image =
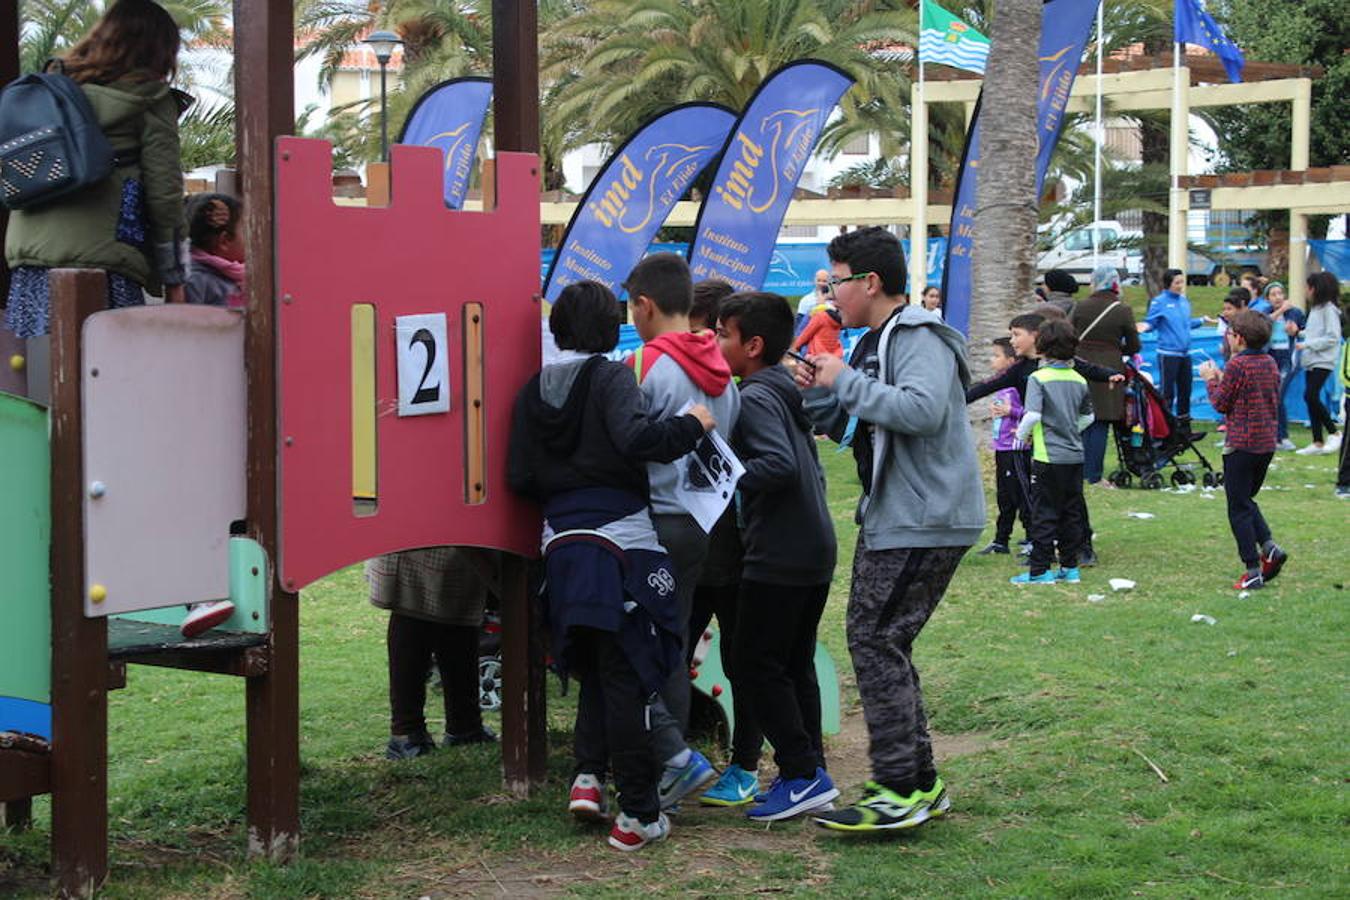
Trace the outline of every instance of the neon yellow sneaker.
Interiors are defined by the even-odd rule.
[[[903,797],[892,790],[872,781],[865,783],[863,797],[855,804],[836,811],[814,815],[813,820],[820,826],[837,831],[859,833],[911,828],[944,814],[950,809],[950,803],[943,781],[939,776],[930,790],[916,791],[907,797]]]

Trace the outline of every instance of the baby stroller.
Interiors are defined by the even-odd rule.
[[[1117,487],[1130,488],[1137,477],[1143,489],[1161,489],[1165,483],[1162,470],[1169,466],[1173,467],[1170,479],[1173,487],[1196,483],[1195,463],[1178,463],[1177,458],[1188,451],[1193,451],[1203,469],[1202,481],[1205,487],[1216,487],[1222,484],[1223,476],[1214,470],[1198,446],[1205,433],[1191,431],[1188,423],[1170,413],[1157,389],[1133,367],[1126,365],[1125,370],[1126,379],[1124,429],[1114,429],[1118,458],[1120,467],[1109,475],[1108,481]]]

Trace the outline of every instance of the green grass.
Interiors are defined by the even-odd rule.
[[[1017,568],[1005,557],[968,557],[916,649],[942,769],[955,803],[951,817],[890,841],[839,840],[800,822],[757,829],[728,811],[686,811],[669,842],[629,859],[604,848],[601,833],[577,828],[563,814],[571,701],[550,691],[551,781],[528,802],[502,794],[497,748],[467,748],[395,765],[380,759],[387,720],[382,614],[368,606],[358,569],[337,573],[302,595],[303,846],[301,860],[283,868],[243,860],[243,685],[236,679],[133,667],[127,689],[111,695],[112,867],[108,897],[399,897],[561,893],[600,897],[705,896],[757,892],[851,897],[1248,896],[1289,889],[1297,896],[1345,896],[1347,665],[1346,527],[1350,505],[1331,496],[1332,460],[1280,455],[1262,504],[1293,560],[1273,587],[1241,599],[1229,586],[1238,570],[1221,496],[1090,489],[1101,567],[1085,571],[1082,586],[1013,589],[1005,581]],[[844,683],[845,735],[831,741],[832,766],[848,787],[864,776],[867,762],[842,626],[853,537],[851,458],[823,444],[842,553],[821,637],[837,658]],[[44,896],[48,805],[40,801],[35,832],[0,838],[0,895]],[[1105,584],[1112,575],[1135,579],[1135,591],[1115,594]],[[1190,623],[1195,612],[1216,617],[1215,626]]]

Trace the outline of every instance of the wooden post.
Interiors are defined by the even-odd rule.
[[[250,536],[264,547],[272,564],[270,662],[266,674],[248,678],[246,684],[248,853],[281,862],[294,856],[299,842],[298,595],[283,591],[275,578],[278,544],[277,463],[276,293],[274,196],[276,139],[293,131],[293,3],[289,0],[234,0],[238,166],[243,189],[244,237],[248,259],[246,357],[248,380],[248,482],[247,515]]]
[[[1307,215],[1290,210],[1287,283],[1286,290],[1289,297],[1300,308],[1306,308],[1307,238]],[[1311,79],[1298,79],[1296,94],[1291,105],[1291,170],[1299,171],[1308,169],[1310,153]]]
[[[503,635],[502,650],[503,769],[507,788],[518,794],[527,793],[531,786],[542,782],[546,774],[547,752],[546,697],[540,624],[541,617],[533,613],[527,588],[526,561],[508,554],[503,563],[501,607]],[[497,151],[539,152],[537,9],[534,0],[493,0],[494,142]],[[490,208],[489,190],[496,187],[484,182],[484,207]],[[526,298],[510,298],[522,302]]]
[[[1188,128],[1190,75],[1187,67],[1178,64],[1174,71],[1173,99],[1169,147],[1171,178],[1171,187],[1169,191],[1168,267],[1185,271],[1187,267],[1187,215],[1189,204],[1188,190],[1179,186],[1179,179],[1188,174],[1189,132]]]
[[[91,897],[107,875],[107,627],[105,618],[87,618],[84,613],[85,585],[83,499],[84,492],[81,375],[81,331],[86,317],[107,307],[106,275],[102,271],[61,269],[51,273],[51,463],[52,749],[51,768],[53,872],[60,897]]]

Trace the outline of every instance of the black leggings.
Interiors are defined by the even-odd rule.
[[[1314,443],[1323,443],[1323,429],[1329,434],[1337,434],[1337,428],[1329,412],[1321,401],[1321,393],[1332,372],[1327,369],[1311,368],[1305,370],[1305,400],[1308,410]]]
[[[452,735],[468,735],[482,728],[478,680],[478,627],[451,625],[414,618],[394,612],[390,614],[387,636],[392,734],[409,735],[427,730],[424,712],[427,676],[433,657],[441,675],[445,706],[446,732]]]

